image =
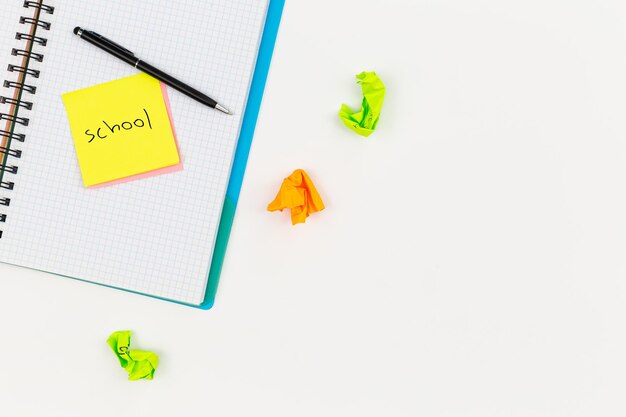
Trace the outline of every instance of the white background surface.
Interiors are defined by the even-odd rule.
[[[626,246],[626,123],[626,3],[617,1],[391,1],[343,0],[287,3],[215,308],[206,312],[9,266],[0,265],[0,416],[10,416],[375,416],[623,416],[626,412],[625,252]],[[361,101],[353,76],[364,69],[376,70],[389,89],[378,132],[363,140],[343,127],[335,115],[343,101],[355,106]],[[265,212],[283,177],[297,167],[307,169],[324,197],[328,209],[293,228],[286,214]],[[133,347],[158,351],[162,361],[154,381],[129,382],[104,340],[117,329],[134,330]]]

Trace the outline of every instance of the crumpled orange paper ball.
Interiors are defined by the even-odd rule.
[[[289,177],[285,178],[275,199],[268,205],[267,210],[272,211],[282,210],[286,208],[291,209],[291,214],[292,224],[304,223],[309,214],[323,210],[325,206],[319,194],[310,178],[305,171],[301,169],[296,169]]]

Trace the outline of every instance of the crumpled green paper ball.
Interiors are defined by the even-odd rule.
[[[148,351],[134,350],[130,349],[131,331],[116,331],[108,338],[107,343],[116,355],[121,365],[129,374],[129,380],[134,380],[145,379],[152,380],[159,361],[157,354]]]
[[[361,85],[363,95],[363,99],[360,111],[354,111],[348,106],[343,104],[339,112],[339,116],[346,126],[358,134],[366,137],[373,133],[378,123],[385,96],[386,90],[385,86],[375,72],[362,72],[355,77],[358,79],[357,83]]]

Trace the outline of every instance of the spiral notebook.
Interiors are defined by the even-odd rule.
[[[270,61],[284,0],[46,0],[40,1],[0,0],[0,69],[7,69],[0,91],[0,261],[190,305],[208,308],[212,305]],[[83,186],[61,94],[137,73],[135,69],[82,41],[72,33],[75,26],[84,26],[123,44],[166,72],[208,93],[235,112],[230,117],[200,104],[169,88],[168,93],[184,171],[93,190]]]

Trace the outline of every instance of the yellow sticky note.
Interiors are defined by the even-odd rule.
[[[180,160],[175,138],[161,86],[159,81],[143,73],[68,93],[62,96],[66,109],[84,184],[88,187],[179,164]]]

